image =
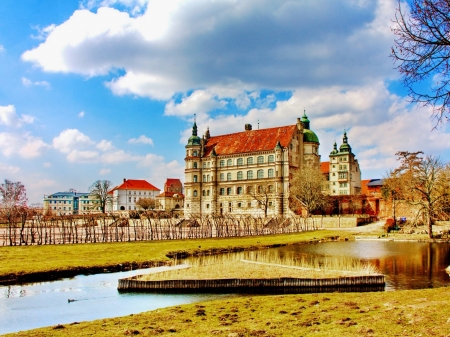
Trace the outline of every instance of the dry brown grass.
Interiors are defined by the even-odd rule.
[[[213,256],[204,257],[192,260],[187,268],[172,270],[150,274],[142,275],[139,279],[145,281],[168,280],[218,279],[223,279],[236,278],[243,279],[247,278],[260,279],[289,277],[296,278],[331,278],[352,275],[363,275],[378,274],[378,271],[372,265],[363,263],[358,260],[350,259],[329,258],[319,263],[318,261],[308,262],[303,259],[297,259],[292,254],[281,258],[275,253],[260,254],[260,251],[251,258],[244,260],[244,254],[240,254]]]

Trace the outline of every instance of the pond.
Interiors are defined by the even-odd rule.
[[[80,276],[70,279],[17,286],[0,286],[0,334],[46,326],[91,320],[102,318],[122,316],[169,306],[239,295],[227,294],[172,294],[118,293],[117,288],[118,279],[148,272],[148,269],[129,272]],[[298,245],[253,252],[244,252],[244,258],[249,259],[256,254],[275,254],[279,256],[292,255],[308,260],[317,260],[335,258],[361,259],[377,266],[382,274],[386,275],[386,290],[429,288],[446,286],[450,285],[450,279],[444,270],[450,263],[450,243],[419,243],[384,241],[356,241],[354,242],[335,242]],[[236,259],[243,256],[236,254]],[[76,300],[69,303],[68,299]]]

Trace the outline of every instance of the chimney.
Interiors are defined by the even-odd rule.
[[[125,177],[123,180],[124,184],[127,180]]]
[[[250,124],[245,124],[245,130],[248,131],[252,130],[252,125]]]

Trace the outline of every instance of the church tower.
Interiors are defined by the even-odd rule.
[[[185,214],[195,214],[200,213],[201,183],[202,167],[201,163],[202,151],[202,140],[197,134],[197,127],[195,117],[192,129],[192,134],[188,141],[187,145],[185,146],[186,150],[185,165]]]

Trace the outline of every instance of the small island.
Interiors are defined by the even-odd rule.
[[[187,292],[210,291],[215,292],[219,291],[228,292],[232,291],[255,292],[284,292],[295,293],[302,292],[357,291],[383,291],[385,286],[384,275],[380,274],[372,265],[356,261],[349,262],[344,260],[332,259],[320,264],[308,263],[290,258],[278,259],[249,260],[241,259],[237,260],[232,258],[219,256],[200,259],[189,265],[179,266],[175,269],[120,279],[118,287],[119,291],[183,291]]]

